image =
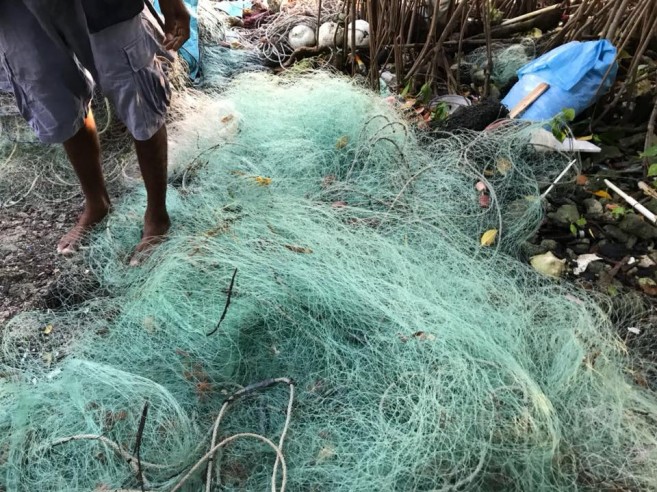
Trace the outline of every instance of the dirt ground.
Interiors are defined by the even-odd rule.
[[[0,325],[21,311],[33,308],[46,308],[55,301],[53,287],[62,276],[85,276],[85,270],[81,256],[65,258],[56,253],[56,245],[59,239],[74,222],[81,208],[81,203],[73,201],[52,205],[48,204],[41,206],[30,205],[5,209],[0,209]]]

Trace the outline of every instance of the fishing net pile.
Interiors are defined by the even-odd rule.
[[[599,305],[579,292],[540,277],[510,255],[535,228],[541,218],[539,187],[549,184],[568,161],[562,155],[538,153],[528,144],[530,128],[514,127],[423,142],[386,103],[348,81],[318,72],[277,78],[261,73],[240,75],[220,97],[198,94],[198,108],[175,128],[169,201],[173,224],[171,235],[140,268],[129,268],[126,261],[138,239],[145,194],[138,188],[126,197],[94,237],[86,254],[98,285],[78,304],[68,303],[56,311],[23,313],[4,327],[0,374],[0,486],[8,491],[111,490],[234,490],[355,491],[653,489],[657,488],[657,406],[654,394],[631,383],[632,363]],[[36,356],[45,337],[64,332],[63,343],[48,361]],[[474,185],[482,180],[491,192],[491,206],[482,208]],[[499,232],[495,246],[481,247],[481,233],[494,228]],[[207,458],[213,443],[221,446],[209,469]]]

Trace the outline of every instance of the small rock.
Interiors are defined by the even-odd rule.
[[[553,251],[557,249],[559,245],[557,241],[549,239],[545,239],[541,241],[540,246],[545,249],[546,253],[548,251]]]
[[[648,209],[648,210],[654,214],[657,214],[657,200],[653,198],[643,205]]]
[[[603,242],[601,241],[598,245],[598,250],[601,256],[615,260],[620,260],[629,254],[629,250],[623,245],[609,242]]]
[[[597,275],[604,271],[607,267],[607,266],[604,262],[600,261],[596,261],[588,264],[587,269],[586,267],[586,272],[596,275]]]
[[[579,255],[587,254],[590,248],[590,240],[588,239],[582,239],[573,245],[572,248],[575,253]]]
[[[593,198],[589,198],[582,201],[586,208],[585,214],[589,217],[592,218],[600,218],[604,213],[604,209],[601,203],[597,200]]]
[[[627,213],[619,225],[621,230],[645,240],[653,239],[657,239],[657,228],[651,225],[638,215],[631,213]]]
[[[525,242],[522,246],[522,252],[525,256],[530,258],[534,256],[540,255],[545,253],[550,250],[541,246],[543,245],[537,245],[529,242]]]
[[[618,227],[614,225],[610,224],[603,227],[603,229],[606,237],[615,241],[619,243],[625,243],[629,240],[629,236]]]
[[[570,223],[571,224],[577,221],[580,217],[579,211],[575,205],[570,204],[566,204],[559,207],[556,212],[547,215],[550,219],[556,224],[563,227],[570,227]]]

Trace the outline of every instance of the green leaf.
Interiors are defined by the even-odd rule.
[[[657,145],[654,145],[639,154],[641,158],[657,157]],[[651,176],[650,173],[649,176]]]
[[[409,80],[407,84],[404,88],[401,93],[402,98],[406,98],[410,92],[412,87],[412,80]]]
[[[657,163],[651,165],[648,170],[648,176],[650,177],[657,176]]]
[[[577,228],[574,223],[573,225],[571,222],[570,227],[570,232],[575,236],[577,236],[578,232]]]
[[[570,122],[574,121],[574,120],[576,116],[575,110],[572,108],[567,108],[562,111],[563,117],[565,121]]]
[[[623,207],[619,206],[611,210],[611,212],[612,216],[616,217],[616,218],[624,216],[627,211],[627,209]]]
[[[608,289],[607,290],[609,295],[613,297],[614,296],[618,295],[618,289],[613,285],[609,285]]]
[[[447,104],[444,102],[439,102],[436,106],[431,115],[431,119],[434,121],[442,121],[446,119],[449,115],[449,110]]]
[[[428,102],[431,96],[431,84],[427,82],[422,86],[418,95],[418,100],[425,104]]]
[[[587,223],[586,219],[585,217],[581,217],[574,223],[581,228],[583,228]]]

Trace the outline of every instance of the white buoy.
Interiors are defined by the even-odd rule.
[[[369,23],[364,20],[360,19],[355,21],[355,43],[356,47],[363,48],[369,46]],[[354,24],[353,23],[348,26],[348,46],[352,46],[352,33]]]
[[[313,29],[308,26],[304,25],[297,25],[291,30],[289,34],[288,39],[290,45],[293,49],[297,49],[303,47],[310,47],[315,45],[315,34]]]
[[[335,34],[338,29],[338,24],[335,22],[326,22],[320,26],[319,30],[319,34],[318,45],[321,47],[334,47],[336,44],[336,37],[339,43],[342,34]]]

